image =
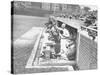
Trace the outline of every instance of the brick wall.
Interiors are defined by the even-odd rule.
[[[79,52],[78,59],[79,59],[78,61],[78,65],[80,70],[91,69],[96,69],[97,67],[97,43],[88,38],[84,37],[86,36],[80,35],[80,39]]]

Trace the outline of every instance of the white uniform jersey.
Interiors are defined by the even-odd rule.
[[[60,34],[61,38],[62,39],[66,39],[66,37],[70,37],[70,34],[68,30],[64,28],[62,31],[63,31],[63,34]]]
[[[61,48],[61,52],[60,50],[61,56],[65,59],[67,59],[67,56],[66,56],[68,53],[68,49],[65,47],[68,45],[69,41],[70,40],[66,38],[71,36],[70,35],[70,34],[68,30],[64,28],[62,31],[63,31],[63,34],[60,34],[61,40],[61,44],[60,42]]]

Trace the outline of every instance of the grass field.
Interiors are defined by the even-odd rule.
[[[39,17],[33,16],[35,17],[31,16],[19,15],[14,15],[13,18],[13,40],[15,40],[21,36],[23,34],[33,27],[44,27],[44,23],[46,23],[48,19],[44,17]]]

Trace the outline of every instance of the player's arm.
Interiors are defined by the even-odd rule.
[[[64,30],[62,28],[57,26],[56,24],[55,27],[56,29],[62,31],[60,30]]]

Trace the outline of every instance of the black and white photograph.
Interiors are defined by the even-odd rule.
[[[97,54],[98,48],[98,9],[96,5],[83,5],[77,4],[57,3],[41,2],[21,1],[12,1],[11,4],[11,73],[14,74],[27,74],[36,73],[51,72],[70,71],[90,70],[97,69],[98,65],[97,64],[98,59],[97,61],[98,52]]]

